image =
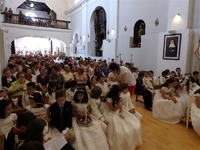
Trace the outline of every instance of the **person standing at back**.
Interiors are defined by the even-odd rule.
[[[136,80],[134,75],[133,74],[127,67],[123,66],[119,66],[115,63],[111,63],[109,67],[109,70],[115,74],[117,74],[118,80],[122,83],[128,83],[128,89],[130,93],[131,98],[133,93],[134,93],[136,86]]]

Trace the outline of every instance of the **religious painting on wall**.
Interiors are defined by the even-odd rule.
[[[163,54],[163,59],[166,60],[179,60],[180,58],[180,54],[181,38],[181,34],[173,34],[171,35],[165,35],[164,38]]]

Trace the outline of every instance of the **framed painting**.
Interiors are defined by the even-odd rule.
[[[180,59],[180,55],[181,39],[181,34],[172,34],[170,35],[165,35],[164,38],[163,54],[163,59],[166,60],[178,60]]]

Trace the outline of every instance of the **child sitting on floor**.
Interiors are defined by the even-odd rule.
[[[120,86],[120,87],[122,91],[120,94],[120,98],[122,99],[122,103],[123,109],[129,111],[131,113],[140,120],[141,120],[142,116],[139,112],[136,111],[134,106],[131,100],[131,98],[130,94],[128,90],[128,84],[126,83],[122,83]]]
[[[33,82],[29,82],[27,85],[27,91],[24,91],[22,97],[22,104],[23,108],[25,108],[29,105],[30,105],[29,97],[32,93],[36,92],[36,84]]]
[[[74,97],[74,95],[78,86],[77,82],[74,80],[73,79],[70,83],[70,88],[66,90],[66,101],[72,102]]]

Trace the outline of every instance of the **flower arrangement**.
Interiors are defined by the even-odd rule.
[[[89,125],[92,121],[92,119],[88,116],[85,116],[81,117],[77,117],[76,120],[78,124],[78,125],[88,127]]]

